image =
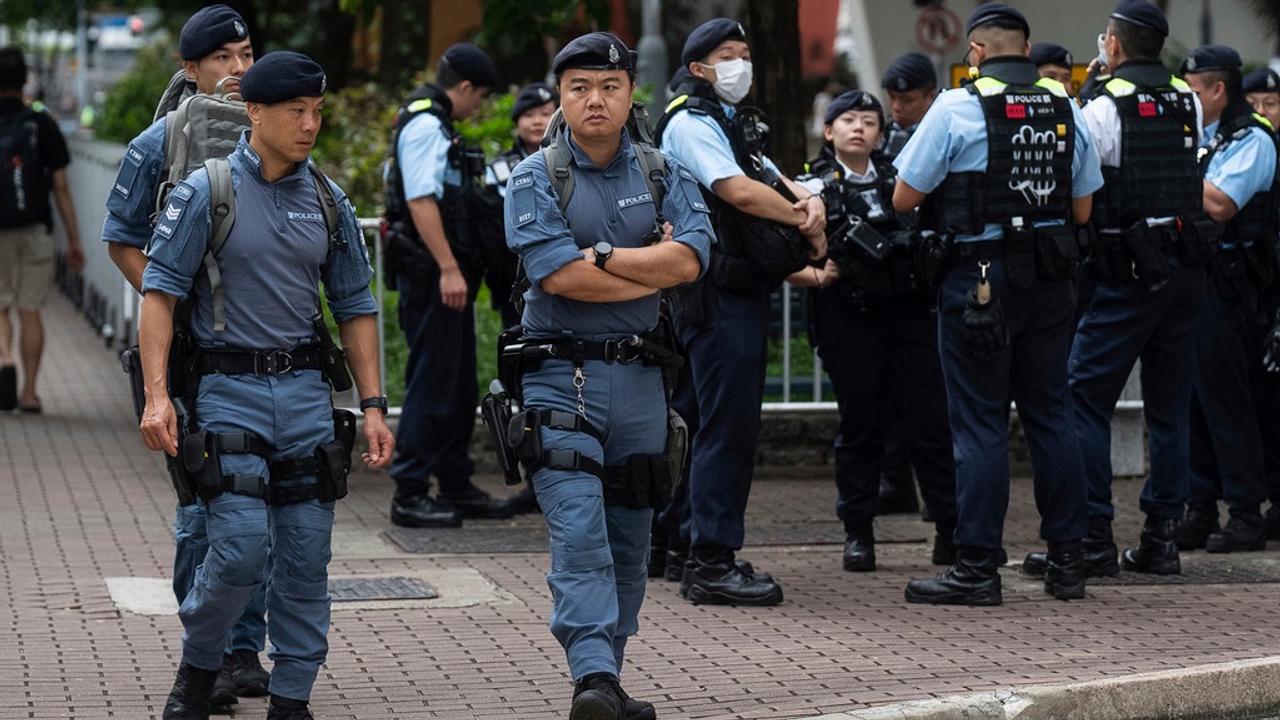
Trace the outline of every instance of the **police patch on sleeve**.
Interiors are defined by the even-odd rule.
[[[513,177],[511,181],[511,188],[513,208],[513,219],[516,227],[522,227],[533,222],[537,218],[536,205],[536,196],[533,175],[530,171]]]
[[[174,232],[178,226],[186,209],[192,192],[190,186],[178,185],[170,195],[163,210],[157,213],[154,230],[156,234],[166,238],[172,238]],[[185,197],[180,196],[179,191],[185,190]]]
[[[112,192],[125,199],[130,197],[133,191],[140,173],[141,166],[144,160],[144,154],[130,144],[127,148],[119,171],[113,187]]]
[[[683,168],[679,168],[679,173],[681,180],[678,184],[682,195],[689,206],[696,212],[709,213],[709,209],[697,183],[689,172]]]

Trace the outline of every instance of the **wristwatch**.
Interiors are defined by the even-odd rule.
[[[611,258],[614,248],[610,242],[602,241],[595,244],[593,248],[595,255],[595,265],[597,268],[604,269],[606,262]]]
[[[376,408],[382,411],[384,417],[388,411],[388,400],[386,396],[375,396],[361,400],[358,407],[363,411],[372,408]]]

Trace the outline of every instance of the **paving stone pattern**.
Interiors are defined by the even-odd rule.
[[[1035,583],[1008,571],[1004,607],[976,609],[905,605],[901,593],[907,579],[929,573],[926,525],[904,517],[881,523],[884,534],[902,542],[880,544],[881,571],[857,576],[840,571],[829,468],[760,481],[752,497],[750,547],[742,555],[782,579],[787,600],[771,610],[693,607],[678,598],[672,583],[653,582],[623,678],[631,694],[655,701],[663,718],[799,718],[871,705],[1012,686],[1084,680],[1270,655],[1280,644],[1280,585],[1266,583],[1203,585],[1096,585],[1085,602],[1061,603],[1042,595]],[[180,651],[181,627],[175,616],[141,616],[118,610],[108,595],[104,577],[169,577],[173,504],[160,459],[142,448],[133,425],[124,377],[114,357],[60,298],[50,305],[43,415],[0,417],[0,718],[158,718]],[[501,523],[471,523],[466,533],[494,544],[479,549],[457,539],[419,543],[414,554],[385,539],[390,483],[385,474],[354,477],[352,495],[339,505],[332,576],[399,577],[471,569],[500,588],[502,601],[481,599],[463,606],[334,607],[329,659],[314,692],[313,707],[320,718],[550,719],[566,717],[571,690],[560,649],[548,632],[547,556],[529,546],[537,532],[534,517],[507,524],[522,531],[518,549],[492,540],[507,531]],[[1037,521],[1028,481],[1016,482],[1006,533],[1012,558],[1036,546]],[[1120,541],[1136,541],[1138,482],[1117,482]],[[265,700],[240,703],[235,717],[264,718]],[[495,478],[482,478],[485,488],[508,493]],[[452,589],[446,584],[434,587],[447,600]],[[812,524],[801,537],[786,531]]]

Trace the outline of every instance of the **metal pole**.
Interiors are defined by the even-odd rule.
[[[789,403],[791,399],[791,301],[790,286],[784,283],[782,287],[783,323],[783,389],[782,393],[783,403]]]
[[[379,376],[381,384],[380,392],[385,394],[386,388],[385,332],[383,315],[384,309],[384,282],[382,257],[383,253],[383,245],[381,235],[378,231],[381,221],[377,218],[365,218],[360,220],[361,229],[366,234],[371,231],[375,232],[373,245],[375,281],[375,298],[377,306],[377,325]]]
[[[659,0],[642,0],[642,33],[637,46],[638,57],[637,68],[638,82],[642,85],[651,85],[654,89],[654,105],[659,108],[665,107],[667,99],[667,81],[668,77],[666,44],[662,34],[661,12],[662,4]],[[656,114],[650,114],[656,118]]]
[[[813,352],[813,402],[817,403],[822,401],[822,362],[820,357],[816,350]]]
[[[84,0],[78,0],[77,6],[76,55],[77,66],[76,89],[77,110],[83,109],[89,104],[88,75],[88,13]]]

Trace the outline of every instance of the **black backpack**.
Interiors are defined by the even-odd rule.
[[[0,127],[0,227],[17,227],[48,220],[48,186],[47,171],[40,159],[38,112],[25,106],[4,125]]]

